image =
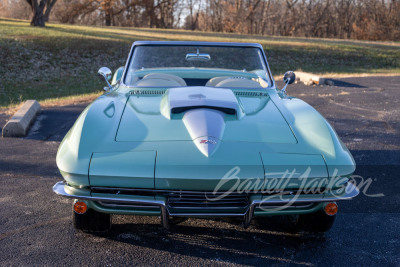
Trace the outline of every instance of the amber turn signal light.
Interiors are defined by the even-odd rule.
[[[85,203],[82,201],[76,201],[73,206],[74,210],[77,214],[83,214],[87,211],[87,207],[86,203]]]
[[[326,214],[331,216],[335,215],[338,211],[338,206],[337,204],[332,202],[333,203],[329,203],[325,206],[325,210],[324,208]]]

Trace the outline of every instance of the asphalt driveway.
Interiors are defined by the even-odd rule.
[[[216,220],[190,219],[173,226],[168,231],[161,228],[158,218],[134,216],[113,216],[113,229],[107,234],[87,234],[74,231],[71,222],[71,200],[64,199],[53,194],[51,188],[61,178],[55,163],[56,152],[60,142],[81,111],[85,108],[85,104],[44,109],[26,138],[1,138],[0,143],[0,266],[37,265],[66,265],[70,266],[91,265],[111,266],[116,265],[255,265],[360,266],[400,266],[400,76],[392,77],[372,77],[340,79],[336,81],[336,86],[320,86],[310,87],[299,85],[288,86],[288,93],[303,99],[312,105],[327,118],[352,153],[357,163],[357,175],[370,182],[369,186],[363,186],[363,193],[352,201],[340,203],[337,219],[332,230],[324,235],[295,235],[285,232],[280,223],[280,218],[255,219],[250,228],[244,230],[236,220]],[[4,125],[6,116],[0,115],[0,127]]]

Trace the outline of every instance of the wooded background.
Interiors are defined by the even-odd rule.
[[[180,28],[192,30],[222,32],[284,36],[333,38],[369,40],[383,40],[400,41],[400,0],[219,0],[186,0],[182,1],[174,0],[0,0],[0,16],[24,19],[32,19],[32,25],[44,26],[45,21],[75,24],[115,26],[125,26],[159,28]]]

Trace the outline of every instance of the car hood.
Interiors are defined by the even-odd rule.
[[[354,172],[354,161],[349,152],[342,144],[333,130],[320,114],[301,100],[278,97],[273,89],[265,91],[233,90],[215,89],[218,93],[213,90],[201,90],[192,87],[178,90],[164,90],[153,89],[136,91],[128,95],[113,93],[101,97],[84,111],[62,142],[57,155],[57,164],[68,184],[116,187],[197,190],[214,190],[225,175],[234,176],[234,183],[255,179],[257,181],[283,177],[287,170],[296,172],[297,180],[304,172],[309,177],[331,177],[339,175],[349,175]],[[226,190],[230,186],[228,181],[219,189]],[[287,183],[294,188],[301,181]],[[308,174],[308,166],[312,167]]]
[[[219,142],[251,142],[274,143],[288,143],[293,144],[297,141],[291,129],[282,115],[267,93],[246,90],[233,92],[229,89],[198,87],[188,87],[184,88],[175,88],[156,94],[149,90],[147,94],[142,91],[138,94],[130,94],[121,118],[116,137],[116,142],[146,142],[169,141],[193,141],[205,156],[209,156],[217,150]]]

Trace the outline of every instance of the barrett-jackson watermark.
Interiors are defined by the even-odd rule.
[[[214,189],[213,196],[207,195],[207,200],[212,201],[218,201],[228,196],[233,193],[246,194],[262,194],[263,197],[258,207],[264,210],[273,211],[281,210],[291,206],[302,196],[306,197],[311,195],[316,196],[324,194],[329,194],[330,198],[337,198],[338,200],[344,195],[349,188],[346,187],[347,183],[351,183],[358,188],[360,192],[369,197],[383,197],[384,193],[369,194],[368,191],[373,181],[372,177],[365,179],[361,176],[357,175],[352,175],[349,177],[342,177],[338,175],[338,169],[334,170],[332,177],[328,178],[310,178],[311,168],[310,166],[302,173],[296,172],[296,169],[291,170],[287,169],[285,172],[265,173],[265,177],[274,177],[272,178],[254,178],[240,179],[240,167],[236,166],[229,170],[221,179]],[[273,208],[268,206],[269,201],[273,199],[275,204]],[[219,190],[229,185],[231,187],[227,190]],[[282,201],[280,205],[275,205],[278,200]],[[354,191],[354,188],[349,189]]]

